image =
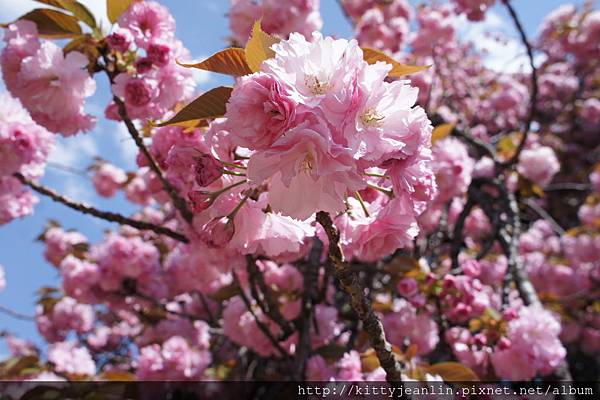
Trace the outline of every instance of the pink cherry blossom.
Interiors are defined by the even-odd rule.
[[[34,122],[18,100],[13,98],[7,93],[0,93],[0,176],[4,176],[19,172],[29,177],[36,178],[42,175],[46,159],[52,149],[54,140],[52,134]]]
[[[230,100],[227,105],[226,122],[227,126],[231,128],[234,133],[234,139],[239,145],[251,149],[265,149],[272,145],[279,137],[298,123],[297,115],[298,104],[292,96],[292,91],[271,74],[258,73],[249,76],[241,77],[234,89]]]
[[[207,366],[211,363],[212,359],[211,353],[205,349],[198,349],[193,347],[183,338],[179,336],[172,336],[161,345],[157,344],[153,344],[140,349],[140,355],[138,359],[138,367],[137,374],[140,380],[197,380],[201,378],[203,373]]]
[[[15,219],[24,217],[33,213],[33,207],[39,200],[28,190],[23,187],[18,180],[12,177],[0,177],[0,225],[5,224]]]
[[[95,374],[96,370],[96,366],[88,350],[84,347],[79,346],[74,342],[68,341],[52,344],[48,351],[48,360],[54,364],[54,367],[57,372],[72,375],[76,375],[91,376]]]
[[[383,319],[384,326],[389,335],[389,340],[394,344],[398,346],[404,346],[408,341],[408,344],[416,345],[417,354],[423,355],[428,353],[434,349],[439,340],[437,324],[426,314],[417,314],[416,309],[409,303],[402,298],[394,302],[393,309],[391,313],[385,315]]]
[[[244,45],[248,39],[253,25],[257,20],[261,20],[262,27],[268,33],[286,37],[293,32],[298,32],[309,38],[313,31],[319,31],[323,24],[319,11],[320,0],[291,0],[285,3],[275,0],[231,0],[232,6],[229,13],[230,25],[233,34],[233,38],[239,45]]]
[[[88,59],[83,54],[74,51],[64,55],[62,49],[53,43],[45,41],[41,42],[36,46],[32,45],[23,45],[23,40],[32,41],[38,40],[35,30],[28,24],[22,22],[16,25],[15,36],[11,35],[4,38],[8,45],[4,48],[2,59],[3,70],[10,71],[6,77],[7,87],[12,94],[19,99],[35,121],[50,130],[68,136],[75,134],[80,131],[90,130],[95,125],[95,118],[85,113],[84,108],[85,99],[93,94],[96,88],[95,81],[91,78],[86,70]],[[36,48],[35,52],[25,51]],[[13,44],[18,49],[12,50]]]
[[[127,180],[127,174],[121,169],[109,163],[102,162],[95,170],[95,174],[93,178],[93,183],[96,190],[102,197],[111,197],[121,188],[122,188]]]
[[[560,164],[554,152],[550,147],[545,146],[541,146],[536,148],[523,150],[520,155],[519,162],[517,169],[522,176],[543,187],[549,184],[554,176],[560,170]]]
[[[83,251],[87,246],[87,238],[79,232],[73,231],[66,231],[59,227],[51,227],[43,233],[43,240],[45,244],[45,248],[44,255],[47,260],[55,266],[59,267],[63,259],[67,256],[78,251]]]
[[[549,374],[555,370],[566,355],[566,351],[558,338],[560,331],[560,325],[550,312],[543,309],[538,306],[523,307],[519,313],[519,318],[512,320],[509,324],[508,338],[510,343],[507,348],[496,349],[492,355],[491,360],[497,375],[503,379],[520,380],[532,379],[537,373],[544,375]]]
[[[495,0],[454,0],[458,12],[464,12],[469,20],[474,21],[480,21],[484,19],[485,12],[495,4]]]
[[[132,34],[135,41],[136,45],[142,48],[147,48],[152,41],[163,39],[169,39],[173,36],[175,29],[175,22],[167,8],[154,1],[145,1],[140,3],[136,2],[132,3],[128,10],[119,17],[118,23],[120,27],[128,29]]]

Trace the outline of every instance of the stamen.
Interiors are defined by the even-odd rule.
[[[374,109],[368,109],[362,114],[361,119],[364,125],[370,127],[380,127],[383,125],[383,121],[385,117],[377,113],[378,112]]]
[[[305,83],[307,87],[308,87],[313,95],[321,95],[326,94],[330,87],[329,82],[322,82],[315,76],[310,75],[305,77]]]

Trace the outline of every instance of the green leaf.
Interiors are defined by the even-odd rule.
[[[36,25],[39,33],[42,37],[58,39],[61,38],[67,38],[82,35],[82,30],[76,18],[59,11],[48,9],[35,9],[30,12],[20,17],[19,20],[28,20],[34,22]]]
[[[191,127],[195,126],[201,121],[205,119],[222,117],[226,111],[226,105],[231,95],[233,88],[222,86],[211,90],[205,93],[179,111],[175,116],[168,121],[157,125],[158,127],[173,125],[187,127]]]
[[[253,27],[251,36],[245,48],[245,54],[248,65],[253,72],[259,72],[262,62],[275,56],[275,52],[271,48],[272,45],[278,43],[279,39],[266,33],[262,30],[260,21],[256,21]]]
[[[107,12],[108,18],[111,23],[116,23],[119,18],[129,7],[134,0],[107,0]]]
[[[84,5],[77,1],[73,0],[35,0],[38,2],[49,5],[69,11],[77,18],[92,28],[96,28],[97,24],[94,16],[88,8]]]
[[[387,55],[381,51],[370,48],[362,48],[363,52],[363,57],[366,62],[370,64],[374,64],[377,62],[385,62],[393,66],[392,70],[388,74],[389,77],[400,77],[428,69],[431,66],[417,66],[407,65],[400,63]]]
[[[180,65],[187,68],[195,68],[207,71],[219,73],[236,76],[241,76],[250,74],[253,72],[247,64],[245,50],[240,48],[228,48],[214,54],[204,61],[194,64],[177,63]]]

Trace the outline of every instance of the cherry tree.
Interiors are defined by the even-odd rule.
[[[82,234],[52,221],[43,230],[44,256],[60,273],[60,287],[41,289],[34,321],[47,344],[43,350],[5,331],[11,357],[0,364],[0,378],[16,380],[254,380],[373,381],[482,380],[597,379],[600,344],[600,100],[600,14],[590,2],[578,7],[565,4],[545,17],[537,37],[528,37],[511,0],[420,1],[415,7],[405,0],[339,0],[339,4],[355,32],[355,39],[324,37],[318,0],[232,0],[229,14],[231,37],[222,50],[204,60],[194,60],[175,34],[175,21],[167,8],[155,1],[108,1],[108,30],[81,2],[40,0],[44,5],[5,25],[0,63],[7,92],[0,94],[0,225],[32,214],[38,201],[55,201],[80,213],[115,223],[102,240],[93,244]],[[137,170],[128,172],[103,160],[90,160],[93,184],[99,196],[110,197],[121,191],[139,209],[131,215],[92,207],[40,183],[56,134],[77,142],[100,118],[121,122],[137,146]],[[493,6],[505,9],[525,54],[526,66],[517,71],[491,69],[476,43],[461,34],[457,25],[484,20]],[[197,93],[193,76],[194,69],[232,76],[232,84]],[[89,115],[84,106],[98,85],[109,85],[112,95],[103,115]],[[7,284],[0,272],[0,290]]]

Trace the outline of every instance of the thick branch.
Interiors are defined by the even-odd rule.
[[[179,194],[177,190],[168,180],[164,175],[163,172],[157,162],[144,143],[142,137],[130,118],[127,113],[126,107],[123,101],[117,96],[113,96],[113,99],[118,108],[119,115],[124,122],[130,135],[134,140],[138,148],[146,158],[152,171],[155,173],[161,182],[165,190],[171,198],[175,207],[180,213],[183,218],[189,223],[191,223],[193,216],[188,207],[186,202]]]
[[[363,322],[364,330],[367,334],[381,364],[386,373],[386,378],[388,382],[401,382],[401,370],[400,365],[392,351],[391,345],[386,339],[384,330],[381,322],[374,312],[368,299],[359,283],[357,275],[344,260],[344,256],[339,242],[340,238],[339,232],[335,226],[329,214],[325,212],[321,211],[317,213],[317,220],[325,230],[329,240],[329,261],[333,266],[343,289],[349,294],[352,305],[360,320]]]
[[[185,236],[168,228],[142,221],[135,220],[113,212],[99,210],[86,204],[77,202],[57,193],[57,192],[40,184],[34,182],[26,178],[22,174],[18,173],[13,176],[18,179],[21,183],[29,187],[35,191],[50,198],[55,201],[75,210],[110,222],[114,222],[123,225],[130,226],[139,230],[151,231],[157,234],[167,236],[184,243],[190,242]]]

